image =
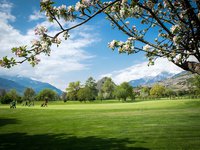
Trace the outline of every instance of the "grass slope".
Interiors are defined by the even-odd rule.
[[[52,103],[46,108],[42,108],[38,105],[29,108],[20,106],[17,106],[17,109],[9,109],[7,105],[0,105],[0,149],[16,149],[25,150],[44,149],[53,150],[57,149],[78,150],[83,150],[87,149],[94,150],[132,150],[167,149],[172,150],[183,149],[187,150],[194,149],[198,150],[200,146],[200,100],[162,100],[158,101],[148,101],[133,103],[128,103],[88,104],[72,104]]]

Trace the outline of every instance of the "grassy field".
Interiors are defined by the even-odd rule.
[[[160,149],[177,150],[200,150],[200,100],[155,100],[153,101],[146,101],[130,103],[123,103],[110,101],[106,103],[88,103],[84,104],[78,103],[63,103],[61,102],[51,103],[45,108],[40,107],[39,103],[33,107],[26,107],[17,105],[17,109],[9,109],[9,105],[0,105],[0,149],[4,150],[7,149],[33,150],[38,149],[45,150],[43,149],[54,150],[58,149],[75,150],[146,150]]]

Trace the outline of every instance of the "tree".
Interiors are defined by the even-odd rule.
[[[78,100],[77,94],[81,87],[80,86],[80,81],[76,81],[78,82],[70,82],[67,88],[66,87],[67,95],[67,99],[72,100]]]
[[[35,95],[35,91],[31,88],[26,88],[24,92],[24,100],[28,101],[29,103],[34,100]]]
[[[94,100],[97,96],[98,91],[97,88],[97,84],[95,80],[91,77],[89,77],[86,82],[85,84],[85,88],[89,88],[90,90],[91,95],[90,100]]]
[[[102,87],[101,91],[102,89],[104,99],[109,99],[113,98],[113,94],[115,86],[115,85],[111,78],[106,78],[105,82],[103,83]]]
[[[147,98],[150,94],[150,88],[148,87],[142,87],[141,91],[140,92],[140,96],[143,98]]]
[[[89,87],[86,87],[82,88],[78,91],[77,96],[79,101],[85,101],[90,100],[88,101],[94,100],[94,96],[91,89]]]
[[[44,100],[48,102],[48,101],[52,101],[56,100],[57,96],[57,93],[54,91],[50,89],[44,89],[38,93],[37,97],[39,101],[43,101]]]
[[[65,102],[67,102],[67,92],[63,92],[61,96],[61,99]]]
[[[175,92],[171,89],[170,88],[166,88],[165,91],[164,95],[167,97],[170,97],[171,100],[171,98],[176,96],[176,92]]]
[[[4,104],[8,104],[12,102],[12,101],[16,101],[21,102],[21,98],[15,89],[12,89],[4,95],[1,99],[1,103]]]
[[[69,37],[69,32],[74,29],[86,23],[101,13],[106,15],[106,19],[110,21],[112,28],[118,28],[123,34],[127,36],[127,40],[123,42],[114,40],[108,44],[111,50],[118,49],[119,53],[123,53],[132,54],[140,52],[145,52],[150,64],[154,64],[154,61],[159,57],[166,58],[173,63],[185,70],[200,74],[200,2],[196,0],[192,1],[188,0],[165,0],[161,1],[155,0],[146,0],[142,1],[136,0],[115,0],[111,1],[91,0],[81,0],[72,6],[68,6],[64,5],[57,7],[52,0],[43,0],[40,2],[41,12],[45,12],[47,19],[51,22],[57,23],[61,30],[54,35],[48,35],[48,31],[46,27],[40,26],[35,29],[35,34],[39,36],[41,40],[33,40],[30,50],[27,45],[12,48],[12,52],[21,59],[3,57],[0,61],[1,66],[9,68],[17,64],[29,61],[33,66],[39,63],[37,56],[43,53],[50,55],[51,51],[50,47],[54,44],[58,45],[61,43],[60,36],[63,36],[66,41]],[[66,22],[75,21],[78,23],[68,28],[67,28],[61,23],[61,19],[65,20]],[[191,58],[195,58],[192,61]],[[151,38],[147,37],[151,36]]]
[[[198,75],[194,76],[191,80],[191,82],[193,86],[191,89],[193,92],[193,94],[200,96],[200,75]]]
[[[123,99],[125,102],[128,97],[130,97],[133,101],[134,97],[133,90],[132,86],[127,83],[129,82],[124,82],[115,88],[115,92],[114,92],[116,97],[119,99]]]
[[[153,86],[150,91],[150,95],[157,98],[163,97],[165,93],[165,87],[161,85],[157,84],[153,85]]]

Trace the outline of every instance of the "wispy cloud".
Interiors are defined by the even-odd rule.
[[[44,13],[39,12],[41,11],[34,10],[33,15],[32,13],[29,17],[29,21],[36,21],[40,19],[44,19],[45,17]]]
[[[1,20],[3,20],[5,22],[10,21],[14,21],[16,19],[15,16],[14,16],[10,14],[11,12],[11,10],[13,6],[13,4],[4,0],[5,1],[1,1],[0,4],[0,16]]]
[[[10,69],[6,69],[0,68],[0,74],[5,74],[14,75],[19,74],[23,76],[30,77],[41,81],[48,82],[62,89],[66,87],[67,80],[66,75],[69,72],[84,70],[89,69],[90,65],[88,61],[96,57],[87,52],[86,49],[96,43],[99,39],[97,34],[94,34],[92,26],[83,26],[73,31],[73,36],[68,40],[63,42],[59,47],[53,46],[52,48],[52,52],[50,57],[43,55],[39,56],[41,59],[41,63],[37,66],[33,68],[27,63],[20,65],[14,67]],[[14,27],[9,24],[9,20],[14,20],[12,19],[16,17],[11,14],[11,11],[4,12],[4,9],[12,9],[12,3],[8,6],[1,6],[0,13],[0,20],[0,43],[1,47],[0,52],[0,59],[4,56],[13,56],[10,49],[13,47],[21,45],[26,45],[30,43],[30,41],[36,38],[33,31],[35,27],[28,30],[26,34],[22,35],[19,30],[15,29]],[[49,34],[54,34],[58,30],[58,26],[49,22],[45,20],[42,22],[38,23],[38,25],[44,25],[50,28]],[[34,19],[33,15],[31,19]]]
[[[158,58],[153,66],[147,66],[148,62],[145,62],[134,65],[124,69],[115,71],[105,74],[101,75],[100,78],[107,76],[112,78],[113,79],[115,83],[119,84],[126,81],[127,82],[132,80],[139,79],[145,77],[151,77],[156,76],[162,72],[167,72],[175,74],[180,72],[183,71],[183,70],[167,60],[167,59],[162,58]]]

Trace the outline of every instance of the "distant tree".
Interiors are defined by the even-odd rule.
[[[78,82],[70,82],[67,88],[66,87],[67,95],[67,99],[72,100],[78,100],[77,94],[81,87],[80,82],[81,81],[76,81]]]
[[[171,89],[170,88],[166,88],[165,91],[164,95],[167,97],[171,98],[176,96],[176,92],[175,92]]]
[[[2,96],[1,99],[1,103],[4,104],[8,104],[12,102],[12,100],[10,96],[6,93],[6,95]]]
[[[115,88],[115,92],[114,92],[116,97],[119,99],[123,99],[125,102],[129,96],[133,101],[134,97],[133,90],[132,86],[127,83],[129,82],[124,82]]]
[[[88,101],[94,100],[94,96],[91,89],[89,87],[86,87],[82,88],[78,91],[77,96],[79,101],[85,101],[90,100]]]
[[[102,87],[101,91],[102,89],[104,99],[109,99],[113,98],[113,93],[115,88],[115,84],[112,80],[111,78],[106,78],[105,82],[103,83]]]
[[[97,88],[97,84],[95,80],[91,77],[89,77],[86,82],[85,85],[85,87],[89,88],[91,93],[91,97],[92,95],[91,100],[94,100],[97,96],[98,91]]]
[[[191,89],[193,94],[200,96],[200,75],[197,75],[195,76],[191,79],[192,87]]]
[[[146,98],[149,97],[150,93],[150,88],[146,86],[145,86],[141,88],[140,95],[142,98]]]
[[[61,99],[65,102],[67,102],[67,92],[63,92],[61,96]]]
[[[22,98],[21,97],[17,92],[15,89],[10,90],[7,94],[11,97],[11,99],[14,101],[16,101],[21,103],[22,102]]]
[[[12,89],[4,95],[1,99],[1,103],[4,104],[8,104],[13,101],[21,102],[21,97],[20,96],[15,89]]]
[[[150,95],[157,98],[163,97],[165,93],[165,87],[161,85],[157,84],[156,84],[151,88],[150,93]]]
[[[46,101],[52,101],[56,100],[57,96],[57,93],[54,91],[50,89],[43,89],[43,90],[39,92],[37,96],[39,98],[37,99],[41,101],[46,100],[44,101],[48,100]]]
[[[99,90],[97,97],[97,99],[102,101],[104,99],[103,95],[103,91],[101,90]]]
[[[190,91],[183,90],[179,90],[175,92],[176,96],[180,97],[183,96],[188,95],[192,92]]]
[[[30,103],[32,101],[34,101],[35,95],[35,91],[31,88],[26,88],[24,92],[24,97],[23,98],[24,100],[29,102]]]

